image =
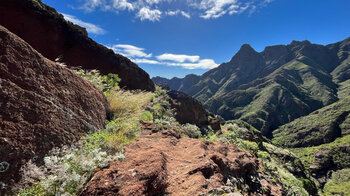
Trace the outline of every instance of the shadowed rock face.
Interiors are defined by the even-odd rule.
[[[91,195],[174,195],[179,196],[216,194],[214,195],[234,194],[234,186],[245,195],[263,195],[261,191],[263,190],[265,195],[282,195],[282,188],[277,184],[270,183],[264,178],[264,174],[259,170],[260,164],[257,159],[247,152],[239,149],[236,146],[223,143],[216,143],[181,137],[180,134],[173,130],[167,130],[160,133],[141,136],[136,142],[125,149],[126,160],[119,162],[111,162],[107,167],[96,170],[86,188],[81,192],[80,196]]]
[[[0,181],[9,186],[20,179],[19,168],[30,159],[39,164],[45,154],[54,147],[70,143],[77,140],[87,132],[92,129],[99,129],[103,127],[107,111],[107,100],[101,91],[87,81],[80,77],[70,70],[59,65],[45,58],[24,41],[0,25],[0,144],[0,162],[7,163],[5,168],[1,168],[0,177]]]
[[[201,103],[195,99],[190,96],[178,91],[169,91],[168,94],[172,99],[172,107],[175,108],[176,114],[175,113],[175,117],[181,124],[188,123],[195,124],[198,126],[208,125],[208,114]]]
[[[62,15],[56,12],[56,10],[38,1],[26,0],[2,0],[0,3],[0,25],[4,26],[30,44],[35,49],[47,58],[54,61],[57,57],[61,57],[62,61],[69,66],[80,66],[86,69],[98,69],[102,74],[117,73],[121,79],[120,86],[129,89],[138,89],[152,91],[155,89],[153,82],[150,79],[148,74],[128,59],[97,43],[88,37],[86,30],[65,20]]]

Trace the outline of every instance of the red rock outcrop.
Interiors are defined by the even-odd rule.
[[[95,195],[168,195],[184,196],[193,195],[224,194],[239,195],[236,191],[234,187],[243,192],[243,195],[282,195],[281,186],[270,183],[261,176],[265,176],[259,169],[260,163],[257,159],[247,152],[239,149],[236,146],[223,143],[216,143],[182,137],[174,130],[167,131],[141,136],[136,142],[125,149],[126,160],[119,162],[111,162],[107,167],[96,170],[92,178],[85,189],[80,194],[80,196]]]
[[[0,25],[2,25],[20,37],[28,43],[35,49],[47,58],[54,61],[57,57],[61,57],[62,61],[69,66],[80,66],[86,69],[98,69],[102,74],[117,73],[121,79],[120,86],[129,89],[137,89],[153,91],[155,87],[148,74],[128,59],[97,43],[89,38],[85,29],[66,21],[61,14],[57,13],[55,9],[44,4],[39,0],[0,0]]]
[[[54,147],[64,144],[68,144],[78,139],[92,129],[98,129],[103,127],[107,112],[107,100],[101,91],[90,83],[77,75],[72,71],[57,64],[45,58],[20,38],[0,25],[0,156],[0,181],[9,186],[20,179],[19,168],[30,159],[39,162],[48,151]]]

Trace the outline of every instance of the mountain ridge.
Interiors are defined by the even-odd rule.
[[[271,136],[272,131],[280,126],[293,120],[301,116],[305,116],[315,110],[335,102],[339,99],[337,93],[340,82],[344,82],[350,78],[350,74],[347,71],[349,67],[349,48],[350,38],[347,38],[342,41],[327,45],[313,44],[309,41],[293,41],[287,45],[281,45],[267,46],[262,52],[257,52],[248,44],[244,44],[229,62],[222,64],[218,67],[208,71],[199,77],[198,82],[186,83],[193,86],[186,89],[175,89],[181,85],[174,85],[174,80],[165,80],[161,78],[153,79],[156,84],[159,80],[166,84],[172,89],[182,91],[192,96],[202,102],[209,111],[223,116],[226,120],[239,118],[246,121],[262,131],[267,136]],[[288,103],[304,109],[298,111],[288,107]],[[183,84],[184,79],[176,79],[176,84]],[[277,111],[284,111],[289,109],[293,112],[274,112]]]

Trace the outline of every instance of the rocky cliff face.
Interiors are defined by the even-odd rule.
[[[21,166],[29,160],[34,162],[40,164],[44,155],[54,147],[69,144],[85,134],[88,130],[102,129],[106,118],[108,103],[102,92],[94,86],[70,70],[59,65],[45,58],[24,41],[0,25],[0,145],[0,160],[1,164],[0,181],[8,188],[21,177],[19,170]]]
[[[35,49],[47,58],[54,61],[57,57],[61,57],[61,60],[69,66],[80,66],[84,69],[98,69],[102,74],[117,73],[122,80],[120,85],[129,89],[138,89],[152,91],[154,90],[154,84],[150,79],[148,74],[128,59],[97,43],[88,37],[86,30],[65,20],[62,15],[56,12],[56,10],[44,4],[39,0],[4,0],[0,2],[0,25],[4,26],[30,44]]]

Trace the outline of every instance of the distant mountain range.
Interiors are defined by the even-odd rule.
[[[156,84],[167,85],[171,89],[185,92],[202,102],[209,111],[220,115],[226,119],[242,119],[260,130],[265,136],[272,137],[272,131],[283,125],[323,107],[331,104],[349,95],[350,80],[350,37],[342,41],[324,46],[324,45],[313,44],[308,41],[293,41],[287,45],[278,45],[266,47],[262,52],[256,52],[249,44],[244,44],[229,62],[224,63],[200,76],[194,75],[188,75],[184,78],[174,78],[170,80],[165,78],[157,77],[151,78]]]

